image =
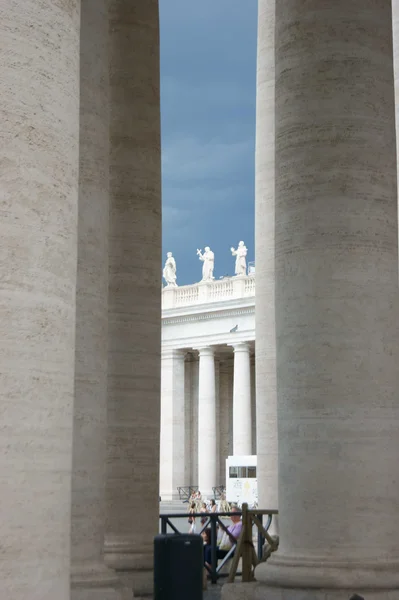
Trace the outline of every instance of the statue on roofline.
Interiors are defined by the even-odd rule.
[[[177,280],[176,271],[176,262],[172,254],[172,252],[168,252],[166,261],[164,266],[163,273],[163,277],[166,283],[166,287],[177,287],[176,278]]]
[[[205,247],[203,254],[201,249],[197,249],[197,254],[199,258],[203,262],[202,275],[202,280],[200,281],[207,282],[215,280],[213,274],[214,268],[214,255],[209,246]]]
[[[236,256],[235,267],[235,275],[237,276],[242,275],[246,275],[247,268],[246,259],[247,253],[247,249],[243,241],[240,241],[238,245],[237,249],[231,248],[232,256]]]

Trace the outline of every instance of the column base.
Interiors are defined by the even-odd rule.
[[[153,546],[140,546],[140,552],[137,552],[137,545],[128,539],[124,540],[117,539],[113,540],[106,538],[104,548],[104,561],[106,566],[111,569],[118,572],[129,571],[153,571]]]
[[[261,563],[256,569],[255,576],[257,581],[266,586],[271,587],[299,589],[315,588],[320,589],[343,590],[352,590],[352,594],[360,589],[374,591],[386,590],[390,591],[397,590],[397,598],[399,598],[399,561],[395,560],[362,559],[354,560],[335,560],[330,557],[295,557],[280,555],[276,552],[266,563]]]
[[[346,588],[334,589],[321,589],[303,588],[299,589],[289,588],[278,588],[261,585],[256,585],[254,591],[254,595],[250,596],[244,596],[250,600],[349,600],[355,593],[367,600],[397,600],[399,596],[399,589],[393,590],[370,591],[369,589],[361,589],[351,590]],[[240,596],[236,596],[237,600]],[[231,597],[232,600],[236,597]]]
[[[122,583],[125,588],[133,589],[134,593],[134,600],[140,600],[153,598],[154,590],[154,573],[152,569],[150,570],[127,571],[119,572],[117,573]]]
[[[131,600],[133,596],[132,588],[125,587],[118,576],[112,571],[101,565],[83,565],[82,567],[76,568],[72,567],[71,572],[71,600]]]
[[[135,599],[147,598],[153,596],[153,547],[142,547],[140,553],[137,553],[137,545],[131,540],[127,539],[123,540],[116,538],[113,539],[109,537],[105,542],[105,547],[104,558],[106,566],[114,570],[125,588],[133,589]]]
[[[347,588],[333,589],[291,588],[275,587],[264,585],[259,582],[254,582],[250,583],[239,583],[225,584],[222,588],[221,600],[350,600],[351,596],[356,593],[361,596],[366,600],[398,600],[399,596],[399,590],[373,590],[360,588],[353,590]]]

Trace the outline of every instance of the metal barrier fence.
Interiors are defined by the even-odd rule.
[[[226,488],[224,485],[220,485],[220,486],[213,487],[212,490],[214,495],[214,499],[216,500],[220,499],[224,496],[226,492]]]
[[[188,503],[190,499],[192,494],[197,492],[198,490],[198,486],[184,486],[180,487],[176,487],[179,495],[179,499],[184,503]]]
[[[273,516],[279,513],[275,510],[249,510],[244,503],[242,511],[211,513],[194,513],[160,514],[161,533],[166,534],[169,526],[175,535],[184,534],[188,531],[181,531],[173,521],[175,519],[185,519],[187,524],[189,516],[204,521],[197,533],[202,534],[209,526],[211,530],[210,538],[211,542],[211,559],[210,568],[206,567],[209,573],[212,583],[216,583],[219,577],[228,577],[231,582],[237,574],[238,563],[241,557],[243,565],[242,574],[243,581],[250,581],[252,577],[251,567],[268,558],[272,552],[278,548],[278,539],[270,536],[268,532],[271,525]],[[229,534],[227,530],[229,524],[224,523],[222,519],[229,518],[233,516],[241,515],[243,523],[241,534],[224,557],[218,560],[218,529]],[[229,559],[233,559],[231,564],[229,573],[221,573],[223,568]],[[257,529],[256,550],[255,550],[252,532],[254,525]],[[263,517],[267,517],[266,524],[262,525]],[[265,541],[269,550],[264,551]]]
[[[193,486],[182,486],[176,487],[179,495],[179,499],[184,503],[186,503],[190,500],[191,496],[199,490],[198,486]],[[221,499],[224,494],[226,489],[224,485],[220,485],[212,488],[215,500]]]

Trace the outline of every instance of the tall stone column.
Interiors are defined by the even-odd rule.
[[[199,388],[198,411],[198,482],[199,488],[203,496],[208,497],[213,497],[213,492],[212,488],[217,485],[216,476],[217,476],[216,409],[215,366],[215,359],[214,350],[211,346],[199,349]]]
[[[160,460],[160,495],[163,500],[172,500],[178,498],[177,487],[186,485],[185,464],[186,460],[185,445],[186,434],[185,421],[185,353],[175,349],[162,351],[161,367],[161,427]]]
[[[399,151],[399,3],[395,0],[392,3],[393,38],[394,71],[395,89],[395,102],[396,124],[396,137],[397,159],[398,161]],[[398,189],[398,198],[399,196],[399,187]]]
[[[282,0],[276,3],[276,306],[279,449],[279,474],[280,548],[266,566],[257,568],[256,578],[264,584],[257,598],[296,600],[305,596],[309,600],[348,598],[355,589],[369,600],[397,598],[399,591],[399,480],[395,476],[399,446],[397,426],[399,420],[397,350],[398,251],[394,86],[393,76],[391,2],[337,0],[329,5],[318,1]]]
[[[110,205],[109,272],[108,432],[107,475],[107,513],[105,555],[107,564],[118,570],[127,583],[132,582],[136,597],[152,594],[153,536],[158,532],[159,490],[160,384],[161,324],[161,186],[160,149],[159,44],[158,0],[110,0]]]
[[[275,307],[275,164],[275,57],[274,36],[276,0],[258,0],[257,96],[256,121],[255,186],[255,227],[256,295],[255,317],[256,325],[256,412],[257,434],[257,470],[259,505],[262,508],[278,509],[278,445],[277,422],[276,370]],[[272,524],[276,527],[276,519]]]
[[[107,600],[121,598],[116,588],[119,581],[114,572],[105,567],[103,559],[105,520],[105,486],[107,386],[108,310],[108,236],[109,214],[109,143],[108,68],[108,0],[81,0],[80,82],[80,150],[78,237],[78,258],[76,306],[75,398],[74,405],[72,501],[71,600]]]
[[[220,461],[219,472],[220,474],[219,481],[222,485],[226,480],[226,459],[233,454],[233,438],[232,434],[233,428],[233,409],[232,405],[233,393],[233,374],[234,370],[232,357],[230,355],[220,362],[220,425],[219,429],[220,441]]]
[[[248,343],[242,343],[234,344],[234,372],[233,395],[233,454],[236,456],[247,456],[252,454],[252,430],[251,407],[251,384],[250,361],[250,348]]]
[[[0,501],[1,525],[0,598],[16,600],[69,600],[70,582],[70,512],[74,371],[79,119],[79,52],[80,2],[76,0],[62,3],[4,0],[0,6],[1,106],[0,183],[1,280],[0,293],[0,370],[1,392],[0,477],[1,496]]]
[[[219,357],[215,357],[215,406],[216,420],[215,424],[216,432],[216,464],[215,477],[216,485],[220,485],[220,441],[221,435],[220,410],[221,406],[220,389],[220,361]]]
[[[191,472],[190,485],[198,485],[198,433],[199,397],[199,359],[193,358],[190,365],[191,381],[191,431],[190,429],[191,437],[190,451],[191,461]]]

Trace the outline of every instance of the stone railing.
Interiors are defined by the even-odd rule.
[[[216,302],[231,300],[255,296],[255,275],[244,276],[228,277],[210,282],[201,282],[196,284],[178,287],[165,287],[162,291],[162,309],[170,309],[193,305]]]

